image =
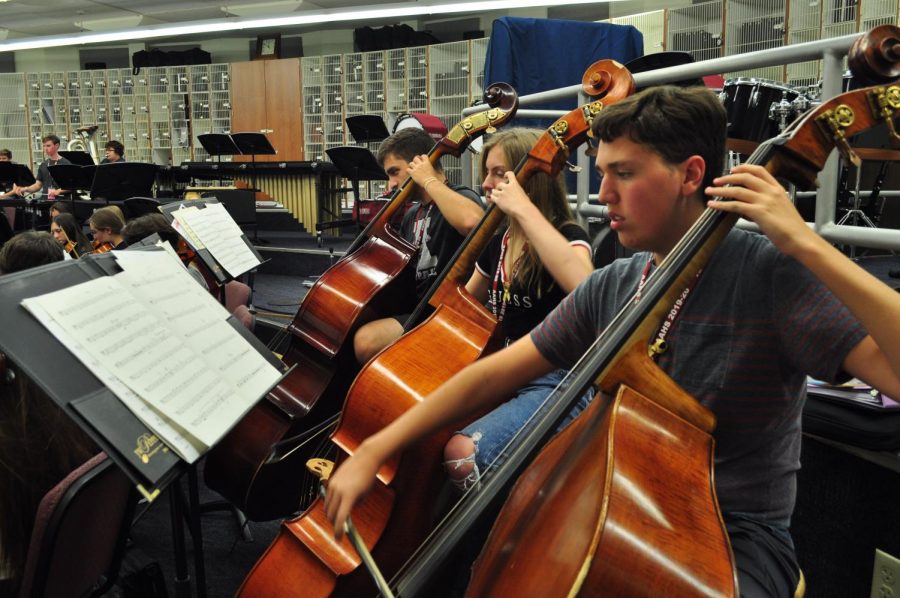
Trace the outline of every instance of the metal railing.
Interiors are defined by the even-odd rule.
[[[824,59],[821,97],[823,101],[842,93],[843,60],[852,44],[861,34],[853,34],[839,37],[724,57],[634,74],[636,86],[641,87],[759,67],[789,64],[811,60]],[[818,178],[819,186],[816,192],[815,221],[809,225],[830,242],[882,249],[900,250],[900,229],[877,229],[836,224],[834,218],[837,206],[839,158],[833,151]],[[577,165],[582,168],[576,178],[576,211],[580,218],[606,216],[606,207],[588,204],[590,159],[582,152],[578,152]],[[519,105],[523,107],[552,100],[573,99],[573,108],[590,101],[582,91],[580,84],[564,87],[519,97]],[[566,112],[561,110],[532,110],[520,108],[515,117],[538,118],[557,118]],[[465,183],[471,187],[471,163],[464,165],[463,171],[468,179]],[[469,115],[484,108],[476,106],[463,111],[462,115]],[[742,220],[741,225],[753,228],[752,224]],[[467,153],[464,160],[471,160],[471,155]]]

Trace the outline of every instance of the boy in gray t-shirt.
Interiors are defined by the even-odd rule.
[[[325,512],[340,531],[351,509],[371,485],[380,466],[399,451],[462,418],[494,406],[527,381],[558,367],[571,367],[708,207],[737,214],[755,222],[766,236],[732,230],[683,300],[665,338],[671,347],[658,358],[658,366],[717,416],[715,480],[736,566],[742,596],[791,596],[800,575],[788,529],[794,498],[805,374],[831,379],[854,375],[891,396],[900,395],[900,296],[856,266],[806,226],[777,181],[760,166],[743,165],[722,176],[726,125],[725,111],[715,95],[705,88],[653,87],[603,109],[591,128],[599,143],[596,165],[603,176],[599,193],[622,245],[644,252],[594,273],[529,335],[465,369],[387,427],[367,439],[330,479]],[[711,195],[733,200],[708,204]]]

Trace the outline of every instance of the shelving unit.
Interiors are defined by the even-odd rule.
[[[0,143],[21,159],[28,155],[34,167],[43,159],[40,138],[53,132],[66,145],[78,127],[98,124],[97,147],[114,138],[124,142],[128,160],[176,164],[188,160],[211,160],[196,138],[203,133],[231,133],[231,64],[146,68],[136,77],[130,69],[36,73],[0,75]],[[344,124],[348,115],[373,114],[382,117],[389,131],[402,113],[423,112],[435,115],[450,127],[457,122],[463,109],[481,96],[484,85],[483,69],[488,38],[419,47],[307,57],[301,59],[301,85],[302,139],[305,161],[326,160],[325,149],[354,142]],[[645,54],[666,50],[688,51],[697,61],[853,33],[886,23],[897,23],[900,12],[899,0],[837,0],[828,3],[803,0],[713,0],[671,9],[613,17],[607,22],[634,26],[643,33]],[[802,89],[817,85],[821,75],[821,64],[812,62],[722,74],[727,78],[750,76],[784,82]],[[459,167],[445,160],[450,180],[459,180]]]
[[[680,8],[668,10],[668,23],[665,50],[689,52],[696,62],[721,57],[723,53],[724,17],[722,0],[715,0]]]
[[[666,46],[666,10],[657,10],[638,14],[611,18],[607,21],[612,24],[621,25],[630,25],[635,27],[642,33],[643,41],[643,51],[645,55],[658,52],[664,51]]]
[[[727,3],[727,12],[725,42],[725,54],[730,55],[769,49],[784,46],[786,34],[786,6],[784,0],[735,0]],[[785,66],[776,65],[725,74],[726,78],[739,77],[753,77],[784,82],[785,74]]]
[[[231,120],[230,87],[230,64],[209,65],[144,68],[137,77],[128,69],[119,69],[0,75],[0,143],[12,150],[18,160],[30,160],[33,170],[43,159],[41,138],[49,134],[60,136],[63,149],[77,136],[77,128],[98,125],[95,141],[100,159],[105,142],[119,139],[125,146],[127,160],[165,164],[178,164],[184,161],[209,159],[196,137],[203,132],[229,133]]]
[[[429,62],[431,86],[433,93],[428,112],[437,117],[450,128],[459,121],[462,110],[470,104],[470,76],[472,71],[468,41],[429,46]],[[463,178],[459,159],[448,157],[441,160],[446,176],[451,182],[459,184]]]
[[[28,108],[25,97],[26,79],[23,74],[0,74],[0,147],[11,150],[15,161],[27,161],[30,152],[28,124]]]
[[[303,136],[305,149],[306,160],[317,161],[324,160],[324,111],[323,88],[324,84],[323,57],[319,56],[304,57],[301,62],[301,79],[303,102],[304,132]]]

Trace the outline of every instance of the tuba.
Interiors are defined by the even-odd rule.
[[[98,129],[97,125],[87,126],[76,130],[76,137],[68,142],[67,146],[67,150],[72,151],[81,151],[89,153],[95,165],[100,164],[100,158],[94,138]]]

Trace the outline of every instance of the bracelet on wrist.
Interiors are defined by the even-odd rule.
[[[439,180],[435,177],[429,177],[424,181],[422,186],[423,190],[427,192],[427,189],[429,185],[433,182],[435,182]]]

